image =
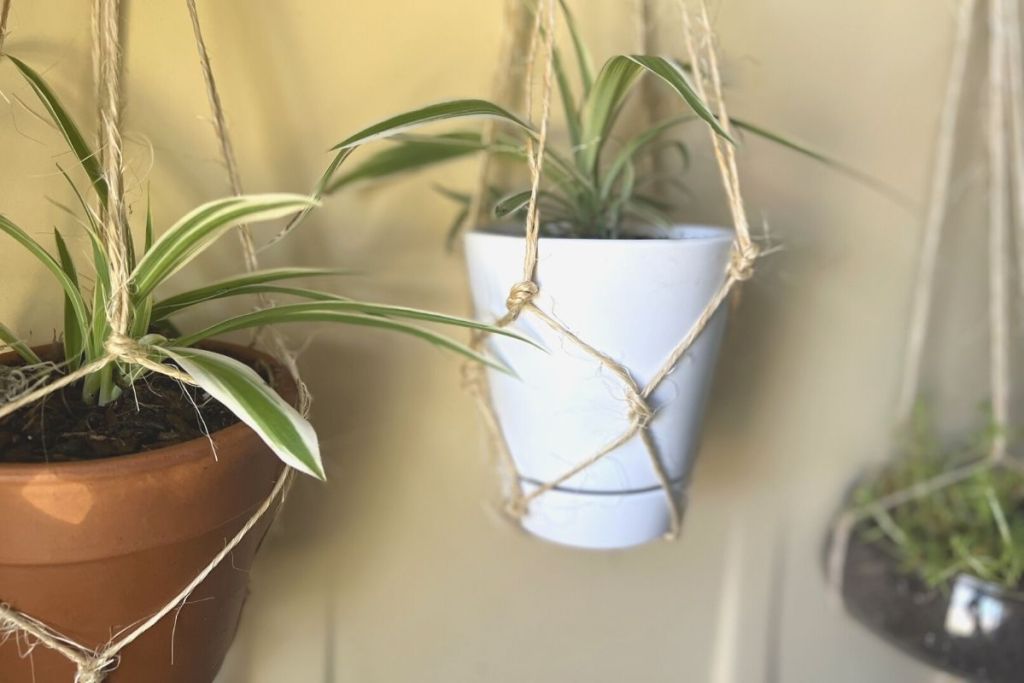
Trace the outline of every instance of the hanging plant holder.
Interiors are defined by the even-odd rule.
[[[851,616],[903,651],[947,673],[985,683],[1019,682],[1024,665],[1024,588],[1015,564],[1021,538],[1014,530],[1022,513],[1018,491],[1024,465],[1009,450],[1011,379],[1010,219],[1017,223],[1017,254],[1024,265],[1024,80],[1019,19],[1016,1],[988,0],[988,44],[989,296],[992,429],[980,456],[967,460],[942,458],[937,445],[930,443],[909,462],[897,461],[874,472],[837,518],[829,539],[826,569],[830,585]],[[919,259],[898,413],[909,424],[918,390],[922,352],[927,339],[939,245],[946,214],[958,118],[973,30],[974,0],[960,0],[949,79],[939,129],[937,151]],[[1007,190],[1012,180],[1018,204],[1012,214]],[[1000,582],[981,579],[986,573],[999,576]],[[878,486],[885,481],[900,481],[899,486]],[[1010,565],[995,564],[997,554]],[[914,469],[923,463],[934,469]]]
[[[536,279],[540,290],[533,303],[542,311],[557,311],[558,322],[629,369],[628,380],[609,369],[605,360],[563,339],[563,332],[538,316],[521,315],[514,328],[542,345],[548,352],[494,338],[488,347],[516,370],[516,377],[494,371],[488,378],[490,399],[526,496],[537,491],[543,483],[558,480],[581,454],[596,453],[632,429],[636,418],[629,401],[638,393],[656,377],[673,348],[694,325],[716,293],[729,262],[733,237],[727,229],[680,225],[655,239],[582,240],[571,238],[542,238],[543,262],[538,264]],[[627,547],[662,537],[674,530],[673,509],[667,505],[661,479],[639,433],[618,447],[532,501],[521,523],[534,535],[563,544],[595,548]],[[650,440],[657,444],[666,479],[681,511],[684,491],[695,458],[705,404],[725,326],[727,310],[718,310],[667,382],[637,403]],[[470,232],[465,239],[469,277],[478,319],[495,319],[504,314],[509,288],[520,275],[526,239],[494,229]]]
[[[691,65],[696,65],[692,107],[717,107],[707,125],[736,231],[705,226],[635,229],[611,239],[541,237],[539,191],[548,126],[554,58],[555,2],[538,7],[533,44],[544,43],[545,72],[540,133],[530,156],[532,187],[527,207],[525,237],[506,225],[480,229],[466,235],[466,258],[477,316],[515,330],[540,345],[546,353],[480,335],[475,339],[514,369],[516,376],[476,370],[467,379],[507,474],[507,510],[531,534],[565,545],[598,549],[621,548],[678,536],[706,400],[726,321],[725,302],[736,285],[751,277],[758,250],[752,241],[742,200],[733,147],[720,138],[730,132],[708,16],[702,4],[695,38],[688,12],[683,12]],[[633,57],[640,64],[654,64],[643,57]]]

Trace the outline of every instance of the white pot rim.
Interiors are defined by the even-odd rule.
[[[566,237],[540,236],[543,243],[603,245],[607,248],[617,245],[630,244],[656,245],[668,242],[675,244],[719,242],[731,242],[734,238],[734,231],[730,228],[712,225],[680,223],[669,227],[641,226],[630,229],[630,234],[636,237],[605,238],[589,237]],[[485,226],[466,233],[466,239],[525,241],[522,225],[502,223]]]

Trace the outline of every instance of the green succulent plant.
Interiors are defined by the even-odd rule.
[[[944,444],[936,435],[927,411],[919,407],[910,427],[903,452],[891,463],[855,489],[852,501],[856,510],[867,512],[867,520],[859,530],[866,540],[879,544],[897,558],[903,571],[918,575],[931,587],[946,588],[957,574],[966,573],[1011,589],[1020,589],[1024,578],[1024,472],[1015,467],[980,467],[966,479],[887,511],[878,508],[875,503],[889,495],[929,480],[953,469],[983,462],[998,427],[990,423],[965,443]]]
[[[290,194],[258,194],[218,199],[196,207],[156,237],[151,213],[147,207],[143,243],[125,245],[128,252],[131,339],[146,353],[148,361],[177,364],[203,389],[256,431],[285,464],[319,478],[325,477],[316,436],[310,424],[251,368],[229,356],[196,346],[211,337],[237,331],[291,322],[329,322],[377,328],[411,336],[500,369],[502,365],[459,342],[416,323],[434,323],[518,336],[468,319],[411,308],[359,301],[286,283],[303,278],[342,273],[330,268],[279,268],[249,272],[160,299],[156,292],[166,281],[234,227],[307,212],[319,204],[316,197]],[[93,257],[86,274],[71,254],[60,231],[54,228],[52,253],[9,218],[0,214],[0,231],[17,241],[51,273],[64,292],[63,358],[62,371],[69,372],[93,364],[107,355],[106,345],[113,331],[107,307],[112,285],[100,217],[89,198],[105,206],[108,188],[97,158],[58,97],[38,73],[16,57],[5,55],[29,84],[89,178],[89,189],[83,193],[68,174],[61,169],[77,200],[77,209],[67,208],[90,239]],[[177,313],[213,300],[254,294],[271,294],[289,297],[299,301],[236,315],[199,330],[184,334],[163,331],[174,327],[167,324]],[[85,403],[104,405],[120,399],[132,385],[152,371],[133,362],[117,361],[84,377],[80,396]],[[29,364],[41,363],[40,358],[9,328],[0,324],[0,339]]]

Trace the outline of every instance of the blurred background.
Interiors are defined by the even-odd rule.
[[[907,207],[778,147],[752,139],[740,154],[744,191],[755,225],[766,225],[781,250],[764,260],[729,324],[682,539],[609,554],[572,550],[534,541],[501,517],[493,463],[453,358],[404,338],[355,329],[289,328],[315,399],[313,419],[322,436],[330,481],[300,481],[253,574],[253,590],[239,636],[218,682],[324,681],[338,683],[560,681],[915,683],[940,679],[864,631],[832,603],[820,568],[826,527],[855,475],[891,451],[895,402],[916,248],[954,21],[954,2],[912,1],[718,0],[710,5],[724,60],[730,111],[835,156],[891,185],[911,201]],[[414,106],[453,97],[488,96],[502,28],[500,0],[358,3],[219,0],[198,3],[247,191],[308,191],[329,159],[326,149],[363,125]],[[260,255],[264,265],[329,265],[357,269],[361,274],[317,285],[357,297],[466,314],[468,298],[461,256],[444,250],[444,235],[455,210],[432,185],[469,186],[477,168],[473,161],[332,198],[293,235]],[[198,203],[227,193],[184,2],[131,2],[128,65],[129,181],[138,218],[149,188],[158,230]],[[937,313],[926,361],[926,391],[936,398],[942,429],[955,433],[974,424],[986,391],[985,229],[974,105],[967,105],[949,238],[941,256]],[[65,197],[54,163],[68,158],[56,133],[23,106],[31,94],[10,65],[0,65],[0,210],[39,235],[68,220],[43,197]],[[88,3],[14,2],[8,50],[35,65],[86,122],[93,113]],[[4,243],[0,319],[38,344],[51,339],[62,315],[59,293],[28,255]],[[573,6],[596,59],[640,47],[634,2],[577,0]],[[709,151],[697,131],[685,219],[728,224],[728,215]],[[236,241],[227,239],[178,280],[225,275],[243,268]],[[668,0],[656,12],[660,52],[682,54],[679,10]],[[227,309],[212,304],[196,314],[195,323],[212,320]],[[982,65],[973,64],[967,97],[983,80]]]

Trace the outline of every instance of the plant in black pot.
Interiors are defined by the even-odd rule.
[[[855,524],[833,536],[833,580],[838,580],[845,606],[854,617],[903,650],[935,666],[975,681],[1018,682],[1024,667],[1024,564],[1024,467],[1009,458],[998,465],[989,456],[997,428],[989,426],[965,443],[946,444],[938,439],[923,412],[919,411],[903,454],[862,481],[853,491],[848,518]]]

